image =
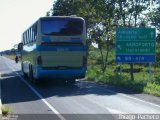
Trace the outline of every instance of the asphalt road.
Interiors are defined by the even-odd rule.
[[[128,117],[128,119],[133,119],[135,114],[142,114],[156,114],[154,115],[160,114],[160,98],[149,95],[145,95],[130,93],[131,94],[119,93],[122,91],[105,85],[100,85],[82,80],[78,80],[74,85],[56,83],[51,80],[45,80],[37,85],[33,84],[26,79],[28,78],[23,78],[19,68],[21,68],[20,63],[16,64],[15,61],[9,59],[2,56],[0,58],[1,88],[2,94],[1,98],[2,100],[2,104],[10,107],[14,116],[11,116],[19,120],[79,120],[105,120],[124,119]],[[155,117],[160,118],[160,115]],[[144,116],[137,116],[141,118]],[[125,116],[129,114],[130,116]]]

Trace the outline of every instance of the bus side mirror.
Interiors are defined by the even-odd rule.
[[[18,46],[18,50],[19,52],[23,50],[23,43],[19,43]]]

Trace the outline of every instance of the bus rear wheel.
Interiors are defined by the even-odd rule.
[[[21,63],[21,68],[23,77],[26,78],[27,76],[27,75],[24,71],[23,63]]]
[[[33,73],[33,68],[31,64],[29,67],[29,80],[33,83],[37,83],[37,80],[34,78]]]

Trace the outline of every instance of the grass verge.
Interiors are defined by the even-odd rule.
[[[106,84],[115,86],[129,89],[133,91],[141,93],[145,93],[152,94],[156,96],[160,96],[160,87],[159,80],[160,76],[153,75],[153,80],[151,81],[149,81],[149,76],[148,72],[143,71],[139,72],[140,71],[136,69],[140,69],[137,67],[135,67],[135,71],[139,71],[136,73],[134,73],[135,79],[134,81],[130,80],[130,75],[128,71],[126,69],[129,69],[126,67],[124,68],[127,68],[123,71],[127,71],[122,73],[122,79],[120,79],[120,75],[118,71],[117,72],[117,67],[113,66],[108,67],[108,69],[103,73],[98,65],[93,65],[95,66],[89,66],[88,68],[86,77],[88,81],[89,80],[104,83]]]
[[[2,115],[5,116],[6,116],[12,112],[11,108],[7,107],[9,106],[4,106],[4,104],[1,109],[2,111]]]

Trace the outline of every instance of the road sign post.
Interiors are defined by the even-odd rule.
[[[150,61],[149,66],[149,79],[151,82],[152,78],[152,63]]]
[[[120,78],[122,81],[122,63],[120,63]]]

